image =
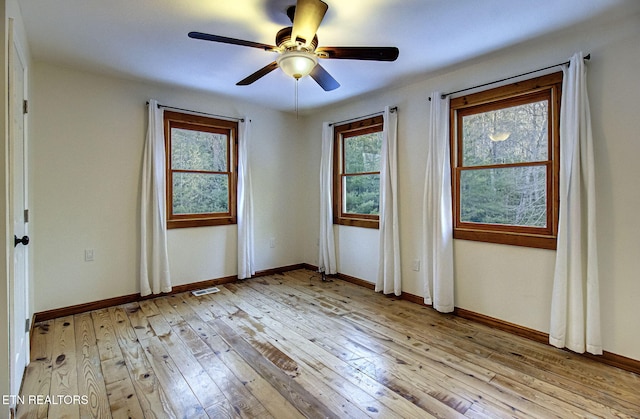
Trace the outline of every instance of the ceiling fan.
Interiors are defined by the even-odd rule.
[[[328,8],[327,4],[320,0],[297,0],[297,5],[287,8],[287,14],[293,25],[282,29],[276,35],[276,46],[199,32],[191,32],[187,35],[191,38],[224,43],[257,48],[270,52],[275,52],[279,54],[276,60],[255,72],[237,83],[242,86],[251,84],[279,67],[287,74],[297,80],[309,74],[326,92],[337,88],[341,85],[318,63],[318,59],[340,59],[386,61],[395,61],[400,51],[395,47],[318,47],[318,40],[316,32],[321,23]]]

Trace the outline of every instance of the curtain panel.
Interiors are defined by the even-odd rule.
[[[596,241],[596,217],[594,160],[590,112],[586,84],[586,70],[582,53],[575,53],[568,64],[563,66],[564,75],[562,92],[560,126],[560,202],[556,260],[551,304],[550,343],[557,347],[565,347],[579,353],[587,351],[593,354],[602,354],[597,246]]]
[[[333,196],[332,188],[333,176],[333,129],[329,122],[324,122],[322,132],[322,145],[320,169],[320,221],[319,242],[318,269],[322,272],[329,274],[337,274],[337,268],[334,233],[333,226],[333,208],[332,204]]]
[[[423,201],[423,235],[424,287],[424,302],[440,312],[453,312],[454,306],[453,230],[449,130],[449,97],[442,99],[440,92],[432,92],[431,97],[431,105],[427,138],[427,160]]]
[[[238,248],[238,279],[244,279],[249,278],[255,275],[254,247],[254,218],[252,185],[249,161],[249,143],[251,140],[251,121],[247,117],[239,121],[238,150],[237,212]]]
[[[165,150],[163,120],[163,110],[159,108],[157,100],[149,100],[148,107],[148,126],[143,155],[142,181],[141,188],[141,211],[140,215],[141,223],[140,273],[139,278],[140,292],[142,296],[172,291],[167,246],[166,215],[166,195]]]
[[[383,119],[384,123],[381,156],[380,179],[379,243],[379,263],[377,280],[374,291],[386,294],[393,293],[398,296],[402,293],[401,280],[400,243],[399,232],[397,150],[397,110],[391,110],[389,106],[384,109]]]

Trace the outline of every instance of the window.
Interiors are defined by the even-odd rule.
[[[556,247],[559,175],[559,114],[562,72],[537,78],[451,100],[452,181],[453,197],[454,238],[552,249]]]
[[[383,116],[374,117],[334,127],[334,223],[339,224],[371,228],[378,228],[379,222],[380,178],[380,169],[383,123]]]
[[[236,191],[237,137],[238,127],[236,122],[169,111],[165,111],[164,116],[166,147],[167,197],[167,228],[176,228],[232,224],[236,224]]]

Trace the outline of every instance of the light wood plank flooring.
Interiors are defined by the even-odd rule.
[[[303,269],[284,274],[257,278],[219,287],[221,292],[196,298],[188,292],[38,323],[32,338],[32,354],[23,385],[24,404],[19,405],[18,418],[221,418],[374,417],[387,418],[466,417],[481,418],[572,417],[640,418],[640,376],[465,320],[341,281],[321,282],[317,274]]]

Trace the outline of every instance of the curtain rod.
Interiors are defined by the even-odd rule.
[[[486,83],[470,87],[447,93],[441,94],[441,100],[448,96],[474,89],[487,86],[520,77],[535,73],[546,70],[563,65],[567,65],[570,64],[570,60],[565,62],[561,63],[542,68],[517,75]],[[588,54],[582,58],[585,60],[590,60],[591,56]],[[430,101],[433,99],[429,96],[428,100]]]
[[[158,108],[164,108],[172,110],[187,112],[191,113],[196,114],[215,117],[242,122],[245,122],[244,118],[240,118],[221,115],[192,110],[181,108],[165,105],[158,103]],[[146,104],[148,107],[149,103],[147,100]]]
[[[382,112],[378,112],[358,117],[336,122],[330,123],[329,126],[332,126],[337,124],[341,124],[349,122],[356,121],[371,117],[383,115],[385,111],[380,111]],[[397,111],[397,106],[395,107],[391,107],[390,110],[392,113]]]

